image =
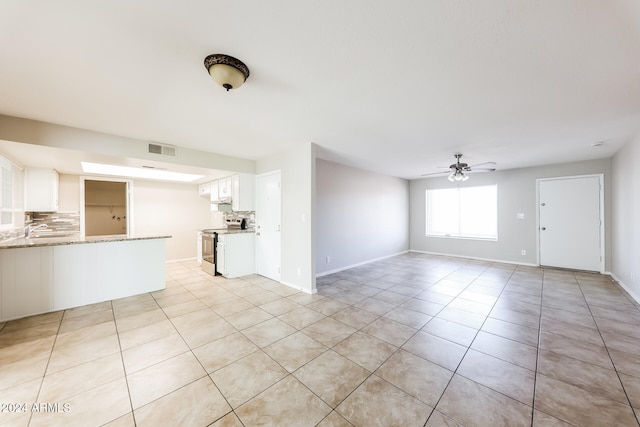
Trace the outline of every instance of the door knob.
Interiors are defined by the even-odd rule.
[[[541,230],[544,231],[546,230],[546,227],[541,227]]]

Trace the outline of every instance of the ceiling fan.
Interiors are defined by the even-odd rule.
[[[492,172],[496,170],[496,162],[486,162],[470,166],[466,163],[460,161],[462,154],[458,153],[453,156],[456,158],[456,162],[450,165],[451,172],[447,171],[438,172],[420,175],[425,176],[444,174],[449,173],[448,179],[452,182],[457,181],[465,181],[469,178],[464,172]]]

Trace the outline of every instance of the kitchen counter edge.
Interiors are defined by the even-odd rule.
[[[47,237],[27,239],[28,238],[19,238],[0,242],[0,249],[27,248],[34,247],[54,246],[99,243],[140,240],[161,239],[172,238],[168,235],[139,235],[135,236],[123,235],[110,235],[108,236],[91,236],[59,237]]]
[[[214,232],[218,234],[230,234],[251,233],[255,233],[255,229],[254,228],[242,229],[216,229],[208,228],[206,229],[199,229],[196,231],[200,232],[204,232],[209,231]]]

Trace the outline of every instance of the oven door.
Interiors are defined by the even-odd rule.
[[[202,270],[208,273],[208,274],[215,275],[216,269],[216,247],[217,233],[202,233]]]

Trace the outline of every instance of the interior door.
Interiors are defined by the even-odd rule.
[[[281,264],[281,235],[280,231],[281,223],[281,175],[279,171],[272,173],[258,175],[256,182],[256,251],[257,273],[268,278],[279,281],[281,276],[280,270]]]
[[[602,175],[594,176],[574,177],[538,180],[539,200],[539,239],[540,265],[547,266],[603,272],[602,247]]]

